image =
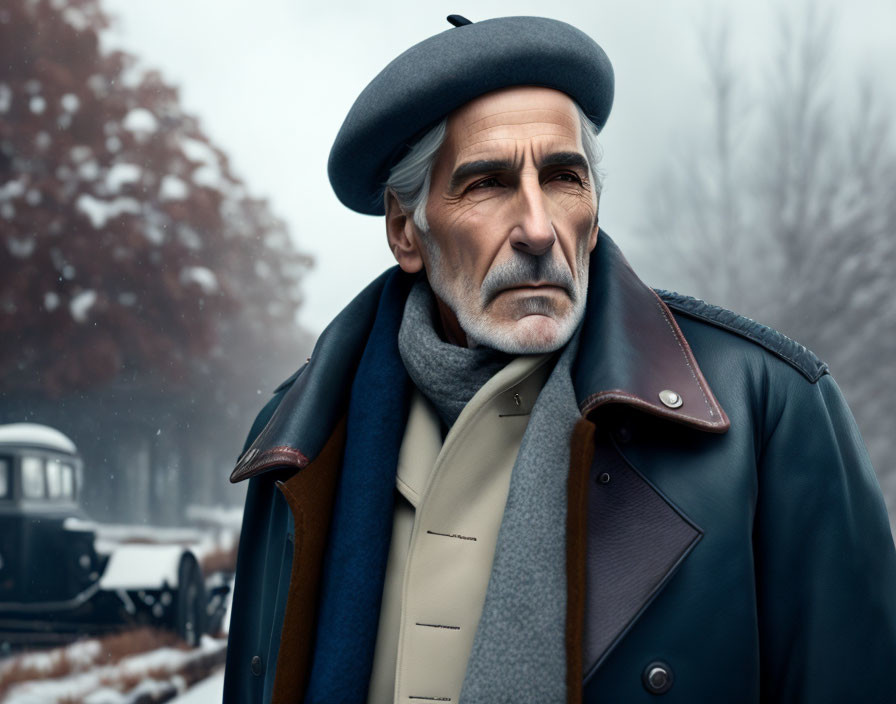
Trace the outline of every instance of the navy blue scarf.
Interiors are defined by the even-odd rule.
[[[397,461],[409,407],[410,382],[398,350],[397,340],[408,290],[414,279],[396,270],[386,281],[372,329],[352,385],[347,420],[347,438],[340,481],[335,500],[328,546],[323,568],[321,598],[315,637],[314,657],[305,702],[357,704],[366,701],[374,654],[382,593],[391,535]]]

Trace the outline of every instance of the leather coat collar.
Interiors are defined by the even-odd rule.
[[[577,398],[583,415],[590,415],[596,408],[609,403],[620,403],[633,406],[649,413],[708,432],[725,433],[731,424],[701,372],[688,343],[667,306],[654,291],[639,279],[613,241],[602,230],[591,258],[587,309],[577,360],[572,373]],[[673,391],[681,398],[682,404],[675,408],[665,405],[660,398],[661,391]]]
[[[704,431],[724,434],[730,425],[726,415],[713,394],[670,310],[654,291],[639,279],[609,236],[601,230],[590,264],[587,309],[577,360],[573,368],[573,383],[583,416],[609,403],[630,405],[654,415]],[[390,281],[406,294],[415,279],[393,267],[367,286],[324,330],[306,367],[287,390],[269,422],[239,460],[230,478],[235,483],[277,467],[303,467],[316,457],[347,407],[350,384],[364,349],[383,290]],[[674,391],[683,401],[678,408],[670,408],[660,400],[660,391]]]

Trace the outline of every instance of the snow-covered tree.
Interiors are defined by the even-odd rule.
[[[165,456],[144,461],[153,474],[185,455],[185,425],[196,438],[199,426],[217,434],[217,448],[202,464],[214,463],[222,483],[258,403],[257,389],[266,389],[302,361],[310,338],[295,322],[302,300],[300,282],[311,261],[293,246],[285,225],[233,172],[224,153],[207,139],[197,119],[182,111],[176,90],[156,72],[141,69],[136,58],[122,51],[103,53],[98,36],[109,23],[98,0],[7,0],[0,5],[0,340],[0,421],[22,419],[23,409],[45,418],[50,407],[70,409],[56,420],[78,438],[105,431],[104,443],[126,456],[146,430],[179,429],[178,440]],[[159,453],[160,442],[146,440],[146,452]],[[72,417],[74,409],[90,409],[91,418]],[[136,429],[127,434],[122,422]]]

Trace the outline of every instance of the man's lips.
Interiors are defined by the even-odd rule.
[[[551,283],[525,283],[506,287],[500,290],[499,293],[516,292],[544,292],[546,293],[553,290],[558,290],[564,293],[568,293],[565,287],[559,284]]]

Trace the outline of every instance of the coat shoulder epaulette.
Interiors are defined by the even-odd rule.
[[[696,298],[670,291],[654,289],[670,309],[732,332],[760,345],[795,368],[813,384],[828,371],[828,366],[806,347],[774,329],[746,317]]]

